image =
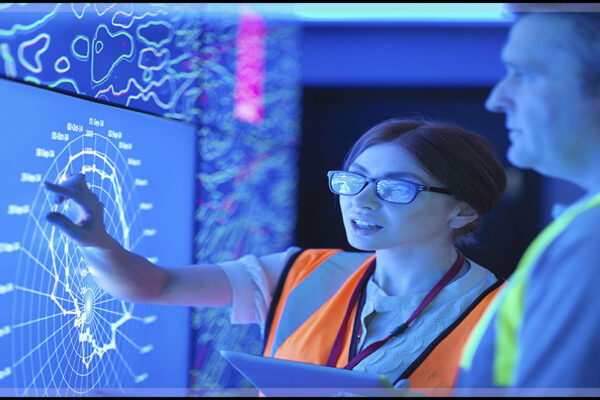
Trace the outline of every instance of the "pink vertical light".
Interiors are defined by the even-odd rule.
[[[247,7],[241,9],[239,25],[236,40],[236,61],[234,91],[234,105],[233,114],[235,119],[254,124],[261,122],[264,118],[264,92],[265,70],[265,48],[266,26],[264,19]]]

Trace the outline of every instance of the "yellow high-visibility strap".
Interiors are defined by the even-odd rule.
[[[509,278],[507,287],[496,298],[486,311],[473,331],[464,350],[460,365],[462,369],[467,371],[471,369],[474,354],[494,315],[498,315],[495,322],[495,341],[493,371],[493,383],[498,386],[509,386],[514,382],[516,366],[520,353],[520,345],[517,339],[517,333],[522,325],[524,309],[524,298],[530,273],[540,256],[551,243],[558,236],[565,230],[575,217],[592,208],[600,205],[600,192],[589,199],[567,210],[543,230],[530,245],[522,257],[513,275]]]

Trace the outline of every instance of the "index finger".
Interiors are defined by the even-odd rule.
[[[75,198],[78,194],[79,191],[68,187],[66,187],[59,185],[47,181],[43,181],[43,186],[49,190],[63,195],[67,197],[71,197]]]
[[[69,173],[63,175],[59,177],[57,184],[58,184],[64,187],[74,187],[72,188],[78,187],[83,188],[83,186],[87,186],[85,183],[85,175],[82,173]]]
[[[65,198],[69,198],[84,206],[92,206],[94,201],[95,196],[89,189],[85,184],[85,189],[81,188],[82,189],[77,188],[67,187],[49,182],[46,181],[42,183],[44,187],[53,192],[59,194],[58,204],[65,200]]]

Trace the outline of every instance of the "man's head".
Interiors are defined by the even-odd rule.
[[[519,19],[532,14],[558,17],[570,24],[572,36],[569,40],[569,46],[573,56],[579,60],[582,68],[580,76],[583,90],[591,94],[596,94],[592,88],[599,88],[600,82],[600,46],[600,3],[593,4],[587,3],[507,3],[507,9]]]
[[[502,58],[507,70],[506,76],[495,86],[486,103],[486,109],[495,112],[504,112],[511,143],[507,156],[510,162],[521,168],[531,168],[543,174],[568,180],[590,189],[589,167],[596,164],[600,146],[600,56],[600,15],[595,13],[549,12],[523,13],[512,28],[502,53]],[[512,5],[512,11],[524,11],[516,9],[518,5]]]

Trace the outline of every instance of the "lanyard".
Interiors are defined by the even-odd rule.
[[[351,369],[366,357],[376,351],[392,338],[402,333],[407,329],[409,325],[447,284],[455,277],[462,267],[464,263],[464,258],[459,251],[457,258],[454,264],[439,281],[429,292],[409,318],[402,324],[394,329],[386,338],[373,343],[356,355],[343,369]],[[360,295],[366,287],[366,283],[373,272],[375,267],[375,260],[373,260],[361,278],[351,297],[343,320],[335,340],[328,360],[326,365],[334,368],[337,358],[342,350],[346,329],[348,329],[348,322],[355,306],[357,305]],[[356,310],[357,315],[361,314],[362,308]]]

